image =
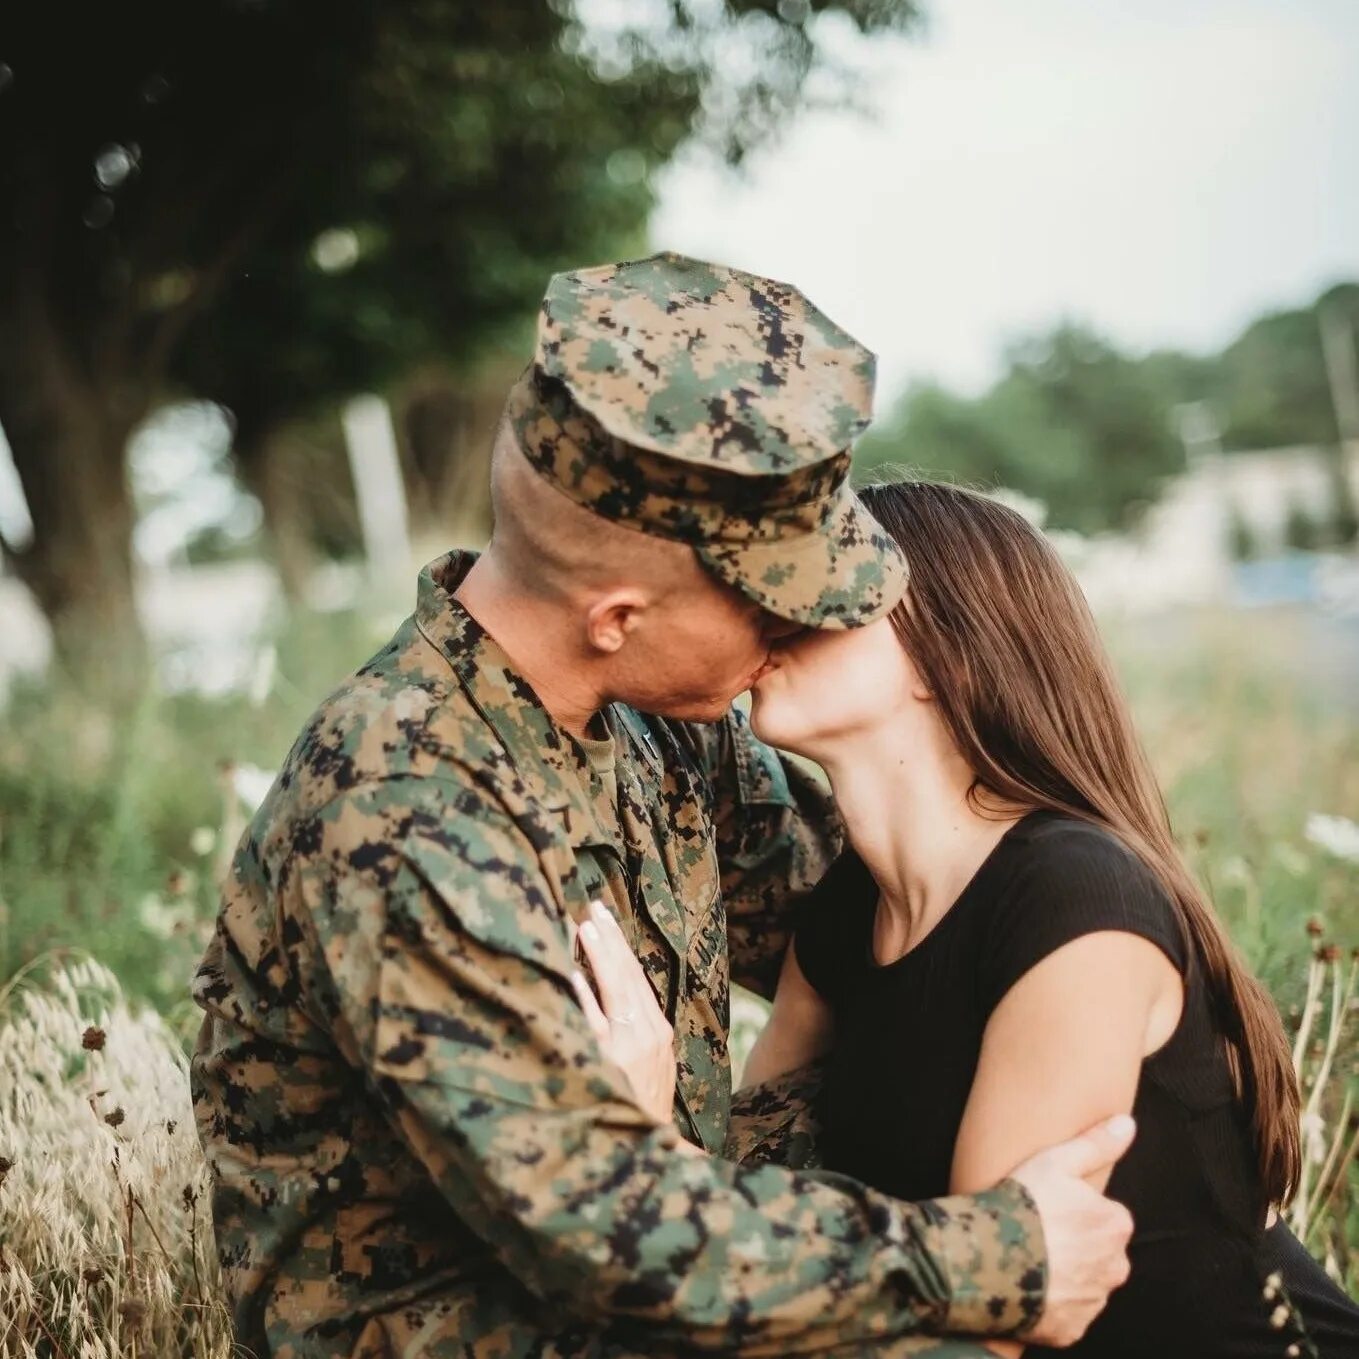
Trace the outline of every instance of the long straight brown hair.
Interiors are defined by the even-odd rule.
[[[1285,1204],[1296,1186],[1300,1163],[1299,1094],[1286,1037],[1273,999],[1240,959],[1175,844],[1163,798],[1135,731],[1129,710],[1081,590],[1049,542],[1020,515],[992,498],[952,485],[909,480],[864,488],[862,500],[909,557],[911,572],[908,595],[890,616],[897,635],[927,684],[950,734],[976,776],[970,799],[982,813],[1004,806],[1049,809],[1105,827],[1143,861],[1165,887],[1203,976],[1228,1049],[1242,1103],[1249,1112],[1262,1182],[1271,1203]]]

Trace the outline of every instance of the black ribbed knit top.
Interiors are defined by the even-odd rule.
[[[1110,929],[1146,937],[1164,951],[1186,982],[1183,1016],[1169,1043],[1145,1060],[1133,1110],[1139,1135],[1110,1180],[1108,1193],[1130,1206],[1136,1223],[1130,1279],[1072,1355],[1208,1359],[1212,1356],[1281,1356],[1295,1335],[1270,1328],[1260,1282],[1282,1244],[1263,1230],[1266,1209],[1247,1116],[1235,1093],[1223,1039],[1194,952],[1183,935],[1173,903],[1153,873],[1111,833],[1072,818],[1037,811],[1009,829],[946,915],[916,947],[889,965],[874,962],[872,939],[879,890],[861,860],[847,851],[804,905],[796,934],[796,957],[808,981],[832,1006],[836,1030],[821,1106],[823,1164],[906,1200],[946,1195],[953,1152],[989,1016],[1012,985],[1043,958],[1077,937]],[[1329,1281],[1302,1251],[1290,1252],[1295,1293],[1323,1296]],[[1330,1316],[1356,1343],[1336,1353],[1359,1355],[1359,1310],[1350,1333],[1339,1294]]]

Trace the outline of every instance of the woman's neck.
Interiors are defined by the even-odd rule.
[[[919,730],[906,730],[903,724],[885,724],[873,732],[859,734],[817,754],[830,779],[835,799],[852,845],[869,870],[881,891],[881,906],[874,938],[879,963],[889,961],[912,949],[946,913],[1008,828],[1023,814],[1018,808],[1000,818],[975,811],[968,795],[975,777],[941,728],[924,738]]]

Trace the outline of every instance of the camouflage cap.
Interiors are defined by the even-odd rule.
[[[908,569],[899,549],[854,495],[848,483],[851,441],[869,425],[875,357],[787,284],[666,252],[643,260],[557,274],[551,279],[541,310],[534,361],[510,394],[509,413],[521,449],[538,472],[580,505],[628,527],[691,544],[706,568],[779,617],[819,628],[862,626],[892,609],[904,591]]]

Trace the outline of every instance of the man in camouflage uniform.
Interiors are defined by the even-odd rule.
[[[422,573],[415,616],[312,717],[237,850],[215,936],[194,984],[206,1015],[192,1069],[199,1128],[216,1177],[214,1221],[240,1343],[261,1356],[587,1356],[690,1353],[983,1354],[978,1346],[926,1339],[944,1332],[1071,1339],[1118,1276],[1126,1225],[1117,1209],[1067,1175],[916,1206],[895,1202],[850,1181],[721,1159],[732,1113],[727,1047],[729,977],[768,993],[788,939],[790,903],[822,874],[839,843],[820,785],[755,741],[730,699],[749,685],[781,631],[861,625],[891,609],[905,588],[905,562],[847,489],[848,445],[868,422],[873,358],[790,287],[676,256],[556,276],[543,305],[535,362],[511,393],[494,458],[496,529],[486,554],[450,553]],[[596,898],[613,909],[675,1033],[674,1120],[650,1117],[596,1040],[573,991],[571,925]]]

